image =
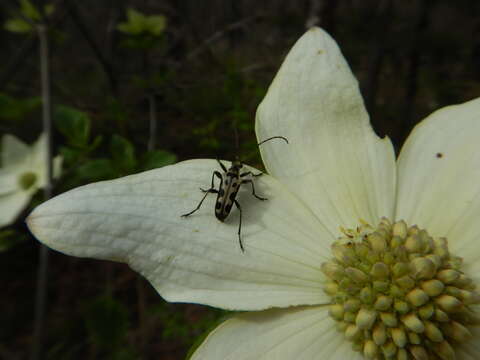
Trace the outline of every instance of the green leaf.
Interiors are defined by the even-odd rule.
[[[111,140],[110,147],[110,151],[115,165],[118,170],[120,170],[121,174],[124,174],[133,172],[136,166],[135,150],[132,144],[126,139],[120,136],[115,134]]]
[[[24,16],[35,21],[41,20],[41,16],[39,12],[33,4],[28,0],[20,0],[20,10]]]
[[[137,10],[128,7],[127,12],[127,21],[121,23],[117,26],[117,30],[135,37],[125,44],[126,46],[134,48],[144,48],[153,47],[155,41],[149,37],[158,38],[163,33],[166,27],[167,23],[166,17],[162,15],[158,15],[146,16]]]
[[[123,22],[124,23],[119,23],[117,26],[117,30],[118,30],[125,33],[130,34],[132,30],[131,31],[131,27],[129,23]]]
[[[32,31],[33,29],[31,25],[26,21],[22,19],[18,18],[14,18],[7,20],[4,25],[4,28],[8,31],[16,33],[28,33]]]
[[[78,177],[82,180],[95,181],[110,179],[116,177],[117,173],[115,170],[111,160],[104,158],[99,158],[87,161],[86,163],[78,167],[76,172]]]
[[[59,150],[60,155],[63,157],[63,162],[64,160],[65,164],[71,165],[77,162],[79,158],[81,155],[82,151],[78,149],[65,146],[61,146]]]
[[[164,31],[166,27],[167,24],[166,17],[162,15],[153,15],[148,17],[147,16],[146,22],[147,20],[148,29],[151,34],[157,36],[161,35]]]
[[[70,145],[80,147],[87,147],[90,133],[90,120],[87,114],[67,106],[60,105],[55,108],[54,115],[55,123],[58,129],[67,139]]]
[[[22,99],[16,99],[12,97],[5,94],[0,93],[0,118],[2,118],[14,121],[23,120],[28,113],[36,109],[41,103],[41,99],[38,97],[34,97]]]
[[[161,167],[175,163],[177,159],[176,155],[170,152],[162,150],[154,150],[154,151],[147,152],[144,156],[143,155],[141,170],[148,170]]]
[[[103,139],[104,138],[100,135],[97,135],[92,142],[88,147],[88,151],[90,152],[96,149],[101,143]]]
[[[139,11],[132,8],[128,8],[127,11],[127,16],[128,22],[132,24],[132,25],[139,26],[143,25],[145,21],[145,16],[140,12]]]
[[[128,120],[130,115],[128,107],[124,103],[113,97],[108,97],[106,102],[102,109],[104,109],[103,116],[103,121],[107,122],[110,121],[116,122],[117,126],[122,127],[126,124]]]
[[[22,108],[23,113],[27,113],[32,111],[39,107],[42,103],[41,97],[32,97],[28,98],[22,99],[17,100]]]
[[[47,16],[50,16],[55,10],[55,5],[53,4],[48,4],[44,6],[44,11]]]
[[[146,26],[146,19],[144,15],[138,11],[132,8],[127,8],[127,22],[120,23],[116,28],[120,31],[132,35],[137,35],[141,33],[145,30]]]

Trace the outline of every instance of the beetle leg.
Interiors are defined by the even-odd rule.
[[[199,210],[203,202],[209,193],[217,193],[219,192],[215,189],[211,189],[205,190],[201,189],[205,194],[195,209],[188,213],[181,215],[181,217],[186,217],[192,214],[198,210]]]
[[[256,197],[258,199],[263,201],[268,199],[259,196],[255,193],[254,182],[250,179],[246,179],[248,180],[242,180],[242,182],[240,183],[245,184],[250,183],[252,187],[252,195]]]
[[[218,159],[216,159],[219,164],[224,172],[226,173],[227,171],[227,169],[221,161],[217,158]]]
[[[192,214],[198,210],[201,206],[203,202],[209,193],[218,193],[218,190],[215,189],[214,184],[214,177],[216,176],[220,178],[222,180],[221,174],[217,171],[214,171],[212,175],[211,184],[211,188],[206,190],[201,188],[200,189],[201,191],[205,193],[205,194],[201,200],[196,208],[190,212],[186,214],[181,215],[181,217],[186,217]]]
[[[234,202],[239,211],[239,221],[238,234],[239,244],[242,251],[243,252],[245,252],[241,238],[241,232],[242,216],[242,212],[241,207],[237,200],[234,200]]]
[[[215,189],[214,181],[214,177],[217,176],[221,181],[222,183],[222,176],[220,172],[216,171],[214,171],[212,175],[211,182],[211,188],[207,190],[200,188],[201,191],[205,193],[210,191],[208,190]],[[221,185],[220,186],[221,188]]]
[[[245,172],[241,174],[240,173],[240,177],[244,177],[250,175],[254,177],[257,177],[263,175],[263,173],[254,174],[250,171],[246,172]]]

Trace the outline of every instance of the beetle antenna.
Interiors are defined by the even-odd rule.
[[[236,151],[238,155],[239,149],[239,137],[237,128],[236,124],[236,120],[235,118],[233,125],[235,137],[235,141]]]
[[[264,143],[273,139],[279,138],[277,139],[282,139],[288,144],[289,144],[288,140],[284,137],[282,136],[275,136],[268,138],[264,140],[257,144],[260,145]]]

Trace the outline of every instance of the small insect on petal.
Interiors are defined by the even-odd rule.
[[[205,194],[195,209],[188,213],[181,215],[183,217],[187,217],[199,210],[203,202],[209,193],[216,193],[217,197],[215,205],[215,215],[218,220],[222,222],[227,218],[231,211],[234,203],[239,212],[239,216],[238,239],[240,248],[244,253],[244,248],[241,237],[242,209],[239,203],[236,199],[239,190],[242,184],[251,184],[252,192],[253,196],[262,201],[268,199],[258,196],[255,192],[255,186],[252,177],[257,177],[262,175],[262,173],[254,174],[250,171],[241,173],[244,164],[238,158],[230,164],[232,165],[227,169],[223,163],[217,159],[217,161],[224,173],[217,171],[213,172],[211,180],[211,187],[207,190],[202,190]],[[288,140],[281,136],[275,136],[261,141],[258,146],[272,139],[283,139],[288,145]],[[216,176],[220,180],[220,184],[217,189],[214,182]]]

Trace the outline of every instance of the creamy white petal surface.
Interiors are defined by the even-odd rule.
[[[0,188],[0,195],[11,193],[15,191],[21,191],[19,183],[19,176],[26,171],[32,171],[31,166],[31,149],[25,144],[14,136],[8,134],[3,136],[2,135],[1,147]]]
[[[46,185],[47,181],[47,169],[46,165],[47,157],[47,138],[45,134],[41,134],[37,140],[32,146],[32,154],[30,160],[30,165],[32,169],[35,169],[36,174],[38,178],[37,186],[42,188]],[[53,164],[57,161],[58,157],[53,160]]]
[[[246,252],[241,253],[237,235],[239,213],[235,208],[224,224],[214,217],[215,194],[209,195],[200,210],[185,219],[180,216],[194,209],[203,195],[198,187],[209,188],[213,171],[219,167],[214,160],[192,160],[159,169],[110,181],[84,186],[58,196],[36,208],[28,219],[29,228],[37,238],[53,248],[71,255],[108,259],[126,262],[146,277],[166,300],[201,303],[223,308],[248,310],[303,304],[321,304],[328,300],[322,289],[322,275],[320,265],[328,254],[332,239],[311,212],[279,182],[267,175],[255,179],[256,193],[266,197],[268,201],[260,201],[253,197],[248,184],[239,191],[238,199],[243,209],[242,237]]]
[[[2,137],[1,156],[1,166],[4,167],[15,165],[15,166],[22,162],[28,157],[30,156],[30,148],[25,144],[14,136],[7,134]]]
[[[3,195],[0,195],[0,227],[10,224],[14,221],[21,211],[23,211],[28,204],[31,197],[31,193],[26,191],[19,191]]]
[[[0,195],[5,195],[19,190],[18,171],[14,168],[10,167],[8,168],[0,168]]]
[[[403,219],[412,224],[417,224],[434,236],[444,236],[448,238],[450,250],[456,255],[464,258],[467,263],[478,263],[478,250],[480,235],[480,223],[478,216],[480,209],[480,98],[460,105],[446,107],[435,112],[415,127],[403,147],[399,157],[398,166],[399,173],[396,218]]]
[[[320,28],[313,28],[300,38],[289,53],[258,109],[256,119],[256,134],[259,141],[275,135],[285,136],[291,144],[287,145],[280,140],[273,140],[260,146],[263,160],[268,172],[285,184],[305,202],[332,233],[338,235],[338,226],[356,227],[360,218],[374,224],[383,216],[393,216],[395,184],[395,158],[393,148],[388,138],[380,139],[372,129],[358,88],[358,84],[334,40]]]
[[[259,312],[254,312],[242,314],[224,322],[211,332],[203,343],[195,352],[190,360],[208,360],[212,359],[233,360],[314,360],[342,360],[346,359],[359,360],[363,359],[361,355],[353,351],[351,345],[336,329],[335,324],[328,314],[328,307],[299,307],[284,309],[275,309]]]
[[[42,176],[45,177],[45,158],[43,163],[33,161],[34,157],[39,155],[35,152],[43,150],[37,148],[36,144],[40,143],[44,136],[42,134],[35,144],[30,147],[12,135],[4,135],[1,140],[2,144],[1,153],[2,166],[0,169],[0,227],[6,226],[12,223],[28,204],[30,199],[39,186],[45,186],[39,181]],[[28,189],[22,186],[22,176],[27,173],[31,174],[32,181]],[[41,153],[45,156],[45,150]]]

